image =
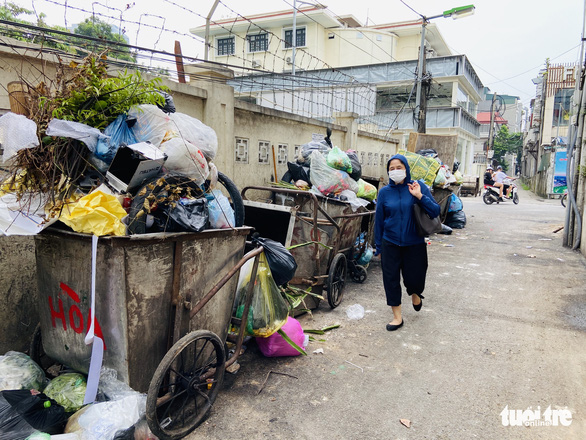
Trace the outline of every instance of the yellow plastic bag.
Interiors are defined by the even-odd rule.
[[[252,300],[249,311],[246,329],[246,333],[258,337],[267,337],[276,332],[286,323],[289,311],[288,304],[282,295],[276,283],[273,278],[264,251],[259,256],[259,264],[252,294]],[[250,281],[254,259],[250,259],[241,269],[237,289],[237,297],[235,302],[236,318],[242,318],[245,302],[247,289]]]
[[[407,159],[410,169],[411,178],[414,180],[423,180],[430,188],[433,184],[437,173],[440,168],[440,163],[433,158],[410,152],[401,149],[398,153],[404,155]]]
[[[68,212],[64,212],[59,219],[68,226],[77,232],[92,234],[97,236],[110,235],[126,236],[126,226],[120,221],[127,214],[120,203],[114,196],[106,194],[100,191],[94,191],[80,199]]]

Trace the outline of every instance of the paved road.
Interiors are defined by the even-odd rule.
[[[520,191],[521,203],[485,206],[480,198],[463,198],[468,227],[448,236],[434,236],[429,246],[430,268],[423,310],[417,314],[407,302],[404,328],[390,334],[384,329],[392,314],[385,304],[379,263],[375,261],[369,270],[369,279],[362,285],[348,283],[343,304],[332,312],[324,303],[310,316],[299,317],[304,328],[318,328],[339,322],[342,326],[324,336],[325,342],[310,342],[308,357],[264,358],[252,343],[241,360],[241,368],[237,375],[230,375],[208,418],[188,439],[474,439],[577,439],[586,437],[586,288],[586,260],[580,255],[562,246],[562,232],[554,232],[563,225],[565,211],[557,200],[543,200],[526,191]],[[504,408],[514,411],[532,408],[535,425],[544,424],[548,415],[562,417],[569,426],[503,426]],[[357,302],[366,308],[364,319],[349,321],[344,309]],[[259,390],[269,371],[287,373],[298,378],[271,374],[260,394]],[[409,419],[410,429],[401,424],[399,419]],[[324,354],[311,353],[321,347]]]

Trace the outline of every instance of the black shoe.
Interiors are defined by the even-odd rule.
[[[504,202],[503,198],[502,197],[498,197],[498,201],[500,202]]]
[[[423,297],[420,296],[420,303],[416,305],[414,304],[413,303],[413,307],[415,311],[420,311],[422,307],[422,301]]]
[[[386,330],[389,331],[394,331],[398,329],[403,326],[404,320],[402,319],[401,323],[397,325],[387,324],[386,326]]]

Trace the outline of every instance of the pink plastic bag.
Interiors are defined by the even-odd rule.
[[[256,341],[260,350],[264,356],[269,357],[294,356],[300,355],[300,353],[294,348],[277,332],[266,338],[257,337]],[[296,344],[305,350],[308,340],[304,334],[300,323],[295,319],[289,316],[286,323],[281,328],[286,335]]]

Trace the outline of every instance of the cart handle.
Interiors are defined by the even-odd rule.
[[[240,269],[247,261],[263,252],[264,248],[260,246],[245,254],[239,262],[206,294],[195,306],[190,312],[190,319],[192,319],[215,295]]]
[[[317,218],[315,215],[316,210],[322,213],[327,220],[340,231],[340,227],[336,221],[320,206],[316,195],[310,192],[302,190],[282,189],[278,189],[270,187],[256,186],[248,186],[243,188],[241,192],[242,199],[248,200],[245,195],[245,192],[250,189],[269,191],[277,193],[282,193],[296,195],[311,198],[314,204],[314,221],[317,222]]]

